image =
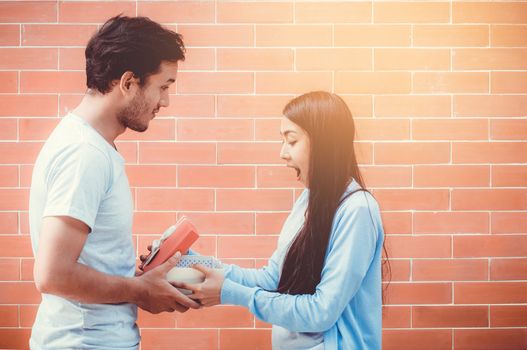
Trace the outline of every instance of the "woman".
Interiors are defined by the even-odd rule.
[[[384,236],[378,205],[373,197],[365,190],[358,167],[353,145],[355,131],[352,116],[344,101],[336,95],[328,92],[311,92],[295,98],[285,106],[281,123],[282,147],[280,155],[287,165],[295,170],[298,178],[306,187],[296,202],[281,231],[277,248],[266,267],[259,269],[244,269],[231,264],[222,270],[211,270],[199,265],[195,267],[206,274],[205,283],[195,285],[182,284],[178,286],[194,291],[190,298],[200,301],[204,307],[221,303],[245,306],[261,320],[273,324],[272,335],[273,349],[381,349],[381,315],[382,309],[381,264]]]

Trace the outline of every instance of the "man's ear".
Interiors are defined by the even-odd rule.
[[[139,82],[139,78],[135,76],[133,72],[129,71],[125,71],[127,72],[124,72],[119,81],[119,89],[124,96],[126,96],[134,93],[134,91],[137,86]]]

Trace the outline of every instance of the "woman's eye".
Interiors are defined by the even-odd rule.
[[[291,141],[287,143],[291,146],[294,146],[295,145],[297,141]]]

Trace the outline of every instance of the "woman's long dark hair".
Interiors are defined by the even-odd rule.
[[[352,115],[345,102],[337,95],[322,91],[316,91],[299,96],[288,103],[283,110],[283,115],[300,127],[307,133],[310,143],[309,168],[308,178],[309,196],[304,225],[294,240],[287,253],[284,262],[277,292],[294,295],[299,294],[313,294],[320,280],[334,216],[338,207],[340,200],[351,180],[355,179],[361,187],[365,188],[363,180],[358,166],[354,148],[355,127]]]

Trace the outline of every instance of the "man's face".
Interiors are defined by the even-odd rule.
[[[140,87],[128,105],[123,108],[116,114],[119,121],[124,127],[129,128],[135,131],[142,132],[148,128],[149,122],[153,119],[160,108],[169,106],[169,93],[168,95],[169,86],[176,81],[177,70],[178,66],[177,62],[172,62],[162,61],[159,72],[147,77],[144,86]]]

